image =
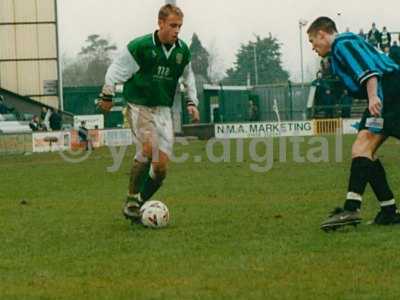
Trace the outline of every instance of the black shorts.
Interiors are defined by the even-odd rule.
[[[384,98],[383,103],[383,112],[382,116],[384,120],[383,129],[382,134],[386,136],[391,136],[400,139],[400,72],[392,74],[386,75],[382,78],[382,85]],[[360,123],[359,130],[369,129],[365,126],[366,122],[366,119],[371,117],[371,115],[368,108],[364,112]]]

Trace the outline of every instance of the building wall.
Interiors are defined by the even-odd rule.
[[[0,87],[18,94],[29,97],[36,100],[53,107],[59,107],[58,62],[56,0],[0,0]]]

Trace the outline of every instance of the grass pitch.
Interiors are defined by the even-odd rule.
[[[134,149],[129,150],[120,169],[112,174],[105,169],[113,164],[108,148],[97,150],[84,162],[78,164],[66,163],[57,153],[0,157],[1,172],[0,217],[0,299],[97,299],[340,299],[398,299],[400,292],[400,227],[379,227],[364,225],[329,234],[322,232],[318,226],[331,209],[342,204],[347,184],[351,143],[355,136],[347,136],[343,143],[344,159],[337,164],[330,154],[330,162],[310,163],[293,163],[293,148],[288,146],[287,162],[280,162],[276,148],[273,169],[266,173],[256,173],[250,169],[251,159],[248,153],[244,153],[244,162],[229,162],[213,163],[205,159],[206,142],[191,142],[189,146],[177,146],[177,153],[189,152],[191,158],[201,155],[203,163],[196,163],[192,158],[186,164],[172,163],[167,179],[155,198],[164,201],[170,209],[171,219],[170,226],[162,230],[153,230],[131,225],[121,217],[121,205],[126,193],[130,163]],[[380,153],[396,195],[400,193],[399,145],[390,140]],[[379,208],[377,202],[368,187],[363,208],[364,220],[372,219]],[[331,154],[334,146],[334,138],[329,138]],[[237,150],[232,146],[231,156],[235,157]],[[222,152],[221,146],[216,146],[215,153]],[[310,150],[302,145],[302,154]]]

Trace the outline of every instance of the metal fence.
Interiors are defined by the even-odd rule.
[[[95,86],[91,87],[65,87],[63,90],[64,105],[64,109],[74,115],[90,115],[99,114],[103,113],[97,108],[95,101],[99,96],[101,90],[101,86]],[[107,114],[104,120],[104,124],[105,128],[119,128],[123,127],[124,122],[123,113],[122,115],[123,108],[126,104],[122,97],[122,93],[117,93],[113,101],[114,105],[113,109]]]
[[[218,86],[204,85],[204,96],[201,100],[202,120],[203,123],[223,123],[236,122],[259,121],[301,121],[307,119],[307,102],[310,91],[311,84],[300,85],[288,83],[284,84],[257,86],[253,87],[241,86]],[[258,110],[257,119],[251,118],[250,113],[251,102],[255,104]]]
[[[288,83],[290,84],[261,86],[253,88],[253,93],[259,97],[260,121],[278,121],[278,115],[281,121],[299,121],[307,119],[307,101],[310,89],[310,85],[295,85]]]

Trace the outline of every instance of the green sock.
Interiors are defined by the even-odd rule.
[[[139,190],[141,191],[143,188],[147,179],[147,177],[149,177],[149,175],[148,175],[150,170],[151,164],[148,164],[146,167],[145,171],[142,174],[138,180],[139,182],[138,181]]]
[[[130,176],[129,189],[129,193],[132,195],[139,193],[143,185],[147,175],[150,169],[151,164],[149,163],[143,163],[136,160],[135,160],[131,169]]]
[[[156,180],[152,178],[148,172],[146,177],[141,188],[140,193],[141,197],[144,202],[150,199],[157,191],[160,188],[162,184],[162,180]]]

